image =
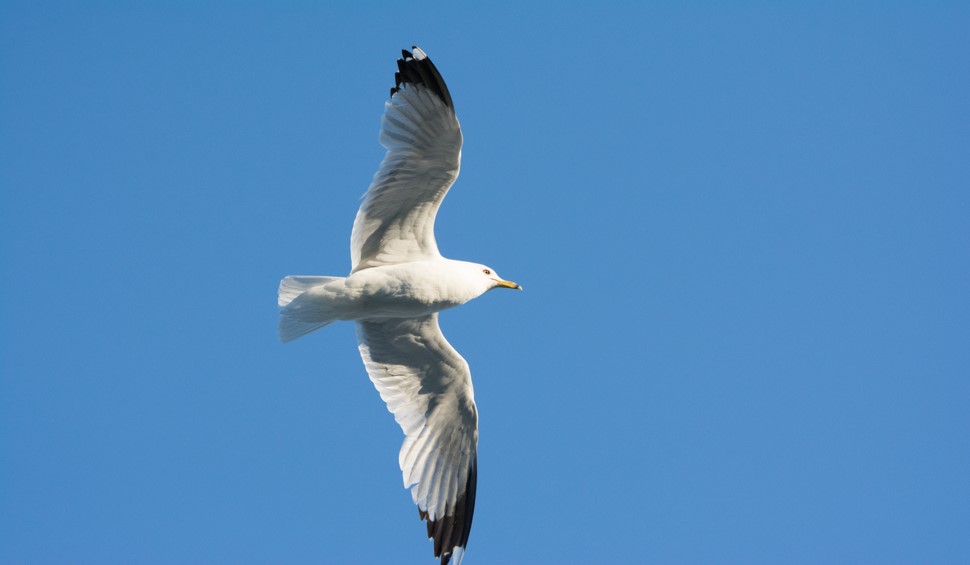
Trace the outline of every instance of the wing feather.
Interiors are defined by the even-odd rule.
[[[398,62],[399,70],[395,75],[396,86],[391,89],[391,98],[385,105],[380,142],[388,150],[365,195],[355,221],[351,239],[352,272],[370,267],[440,257],[434,237],[434,220],[441,202],[459,173],[462,136],[449,91],[438,71],[424,52],[415,47],[413,55],[406,51]]]
[[[452,555],[463,553],[466,546],[474,509],[477,467],[478,418],[468,364],[445,339],[439,328],[437,314],[417,318],[357,321],[359,348],[369,376],[406,436],[398,456],[405,486],[410,489],[421,518],[428,522],[429,537],[434,539],[435,555],[447,564]]]

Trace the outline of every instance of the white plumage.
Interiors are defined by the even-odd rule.
[[[398,457],[405,483],[434,542],[434,553],[446,565],[454,554],[460,559],[466,546],[474,508],[477,473],[478,420],[469,367],[439,331],[438,312],[464,303],[494,288],[519,288],[482,264],[446,259],[439,254],[434,236],[434,221],[437,209],[459,172],[462,136],[448,88],[426,54],[415,46],[412,53],[404,51],[382,122],[380,142],[388,150],[366,194],[354,223],[351,239],[352,270],[348,277],[290,276],[280,282],[278,301],[281,311],[279,330],[282,341],[290,341],[338,320],[355,320],[361,356],[368,374],[406,436]]]

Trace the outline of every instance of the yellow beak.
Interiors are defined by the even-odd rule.
[[[497,285],[502,287],[519,290],[522,290],[522,287],[514,282],[502,280],[498,280]]]

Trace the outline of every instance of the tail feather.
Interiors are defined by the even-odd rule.
[[[280,308],[286,306],[296,298],[307,290],[314,287],[323,285],[343,277],[317,276],[287,276],[281,280],[278,291],[278,304]]]
[[[284,343],[286,343],[308,334],[332,323],[332,320],[317,322],[306,322],[287,315],[287,312],[282,312],[279,320],[278,329],[280,340]]]
[[[325,296],[317,294],[306,295],[307,291],[341,278],[342,277],[310,276],[288,276],[281,281],[278,293],[278,302],[280,309],[280,315],[278,327],[279,336],[282,342],[292,341],[334,322],[334,318]]]

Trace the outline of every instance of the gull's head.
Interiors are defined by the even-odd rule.
[[[522,287],[511,281],[507,281],[498,275],[495,270],[487,265],[465,261],[446,260],[451,266],[448,271],[448,276],[453,284],[452,288],[457,302],[462,303],[478,297],[495,288],[512,288],[522,291]]]
[[[521,286],[513,282],[503,279],[491,268],[485,265],[477,264],[475,266],[478,271],[478,275],[485,286],[486,286],[485,291],[497,288],[507,288],[519,290],[523,290]]]

